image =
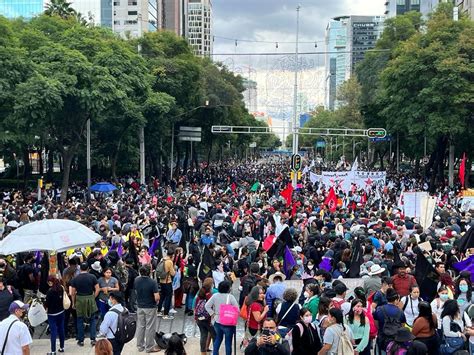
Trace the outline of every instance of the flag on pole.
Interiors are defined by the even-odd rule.
[[[466,159],[466,155],[464,152],[462,159],[459,169],[459,179],[461,183],[461,187],[464,188],[465,184],[465,171]]]
[[[318,183],[319,177],[320,176],[312,172],[310,172],[309,175],[311,183],[315,184],[317,181]]]
[[[329,208],[331,212],[334,212],[336,210],[337,204],[337,197],[333,187],[331,187],[328,195],[324,202]]]
[[[297,264],[288,246],[285,247],[285,248],[283,260],[283,264],[285,273],[288,279],[289,279],[292,268]]]
[[[260,185],[261,184],[257,181],[258,182],[255,182],[252,186],[250,190],[251,192],[255,192],[259,189]]]
[[[357,171],[359,163],[358,165],[358,157],[355,158],[357,159],[355,159],[351,168],[351,170],[352,172]]]
[[[280,192],[280,196],[282,196],[286,201],[286,207],[287,207],[291,206],[292,202],[293,187],[291,183],[289,183],[285,189]]]

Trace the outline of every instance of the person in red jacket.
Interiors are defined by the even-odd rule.
[[[414,276],[407,273],[407,268],[405,264],[398,265],[398,273],[392,279],[393,287],[398,294],[402,297],[409,295],[411,287],[417,285],[416,280]]]

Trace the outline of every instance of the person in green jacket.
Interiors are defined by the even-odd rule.
[[[320,298],[319,296],[320,290],[318,285],[313,283],[311,283],[306,286],[304,294],[305,298],[305,301],[303,307],[308,309],[311,313],[313,318],[312,321],[315,321],[318,313],[318,310]]]

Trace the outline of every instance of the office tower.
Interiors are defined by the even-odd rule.
[[[196,55],[208,57],[212,55],[212,39],[211,35],[212,27],[212,5],[211,0],[188,0],[186,28],[186,37],[193,50]]]
[[[429,14],[433,12],[438,4],[442,2],[453,1],[451,0],[386,0],[385,3],[386,10],[385,11],[385,17],[388,18],[394,17],[410,11],[416,11],[421,12],[424,18],[427,18]]]
[[[357,64],[364,59],[365,53],[369,50],[374,48],[383,31],[383,24],[384,18],[380,16],[343,16],[333,18],[329,23],[326,29],[326,80],[325,84],[326,90],[326,107],[331,110],[336,109],[339,105],[337,98],[337,90],[343,82],[349,79],[354,72]]]
[[[463,13],[470,17],[471,20],[474,20],[474,0],[456,0],[456,7],[457,5],[459,9],[459,13]]]
[[[188,0],[157,0],[157,9],[158,13],[157,16],[158,24],[157,28],[166,30],[174,32],[176,35],[184,37],[186,33],[187,23],[187,16]]]
[[[27,20],[32,18],[38,15],[44,11],[44,0],[0,0],[0,14],[10,19],[22,17]]]

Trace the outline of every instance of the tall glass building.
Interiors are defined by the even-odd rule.
[[[30,19],[33,17],[38,15],[44,11],[44,0],[0,0],[0,14],[8,18],[15,18],[22,17],[26,19]]]

